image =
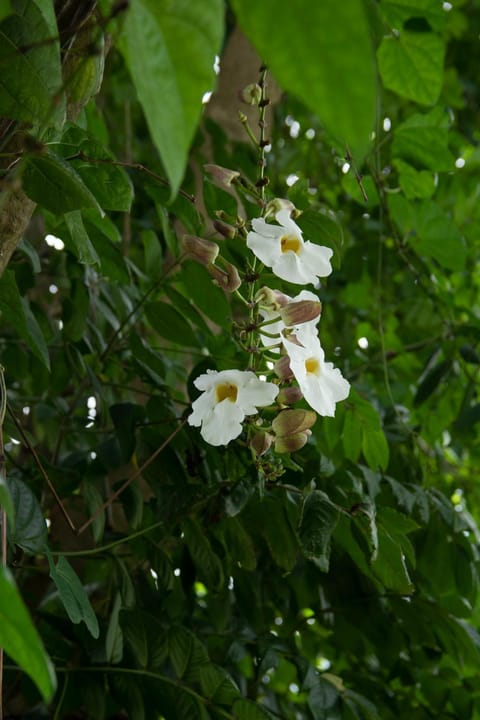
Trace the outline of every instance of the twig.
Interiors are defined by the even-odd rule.
[[[122,485],[116,492],[111,495],[93,515],[76,531],[77,535],[81,535],[94,521],[99,515],[103,512],[127,489],[134,480],[141,476],[144,471],[173,439],[183,427],[187,421],[185,417],[180,424],[168,437],[154,453],[144,462],[142,466],[135,471]]]

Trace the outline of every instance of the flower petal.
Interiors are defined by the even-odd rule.
[[[273,403],[278,394],[279,390],[278,386],[272,383],[260,380],[254,375],[250,373],[252,377],[239,390],[238,402],[242,409],[245,415],[257,414],[257,408],[267,406]]]
[[[330,260],[333,255],[333,251],[328,247],[317,245],[306,240],[301,256],[301,259],[315,276],[322,277],[326,277],[331,274],[332,268]]]
[[[271,267],[281,252],[280,248],[279,237],[268,236],[251,231],[247,234],[247,246],[265,266]]]
[[[232,403],[227,399],[215,405],[212,411],[204,418],[200,432],[205,441],[214,446],[225,445],[240,435],[242,431],[242,422],[244,418],[244,414],[241,409],[236,403]]]
[[[271,266],[274,274],[283,279],[293,283],[301,284],[305,284],[309,283],[316,284],[317,278],[315,274],[309,269],[307,264],[302,261],[302,256],[291,251],[278,254],[275,261]]]

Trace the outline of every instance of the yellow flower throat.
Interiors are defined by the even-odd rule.
[[[301,247],[301,241],[297,237],[290,235],[283,235],[280,240],[282,254],[289,251],[293,251],[297,255]]]
[[[223,383],[216,386],[216,400],[217,404],[227,399],[231,402],[235,403],[237,399],[238,393],[238,389],[235,385],[228,383]]]

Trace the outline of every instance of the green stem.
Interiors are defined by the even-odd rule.
[[[105,545],[90,549],[75,551],[60,551],[50,553],[54,556],[86,556],[104,552],[123,544],[127,543],[152,531],[164,525],[163,521],[160,521],[129,535],[125,536],[109,543]]]

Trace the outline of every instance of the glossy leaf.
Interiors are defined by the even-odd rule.
[[[18,591],[10,571],[4,567],[0,567],[0,645],[21,669],[29,675],[46,701],[51,700],[56,688],[56,676],[51,662]]]
[[[318,118],[343,149],[348,144],[355,156],[362,157],[367,150],[374,119],[375,95],[375,68],[370,33],[363,4],[358,0],[350,0],[340,3],[329,0],[313,4],[305,0],[294,4],[269,0],[259,3],[254,0],[236,0],[233,4],[237,17],[243,29],[271,70],[273,75],[283,87],[304,102]],[[303,68],[301,73],[296,72],[296,63]],[[308,17],[308,27],[304,24]]]

